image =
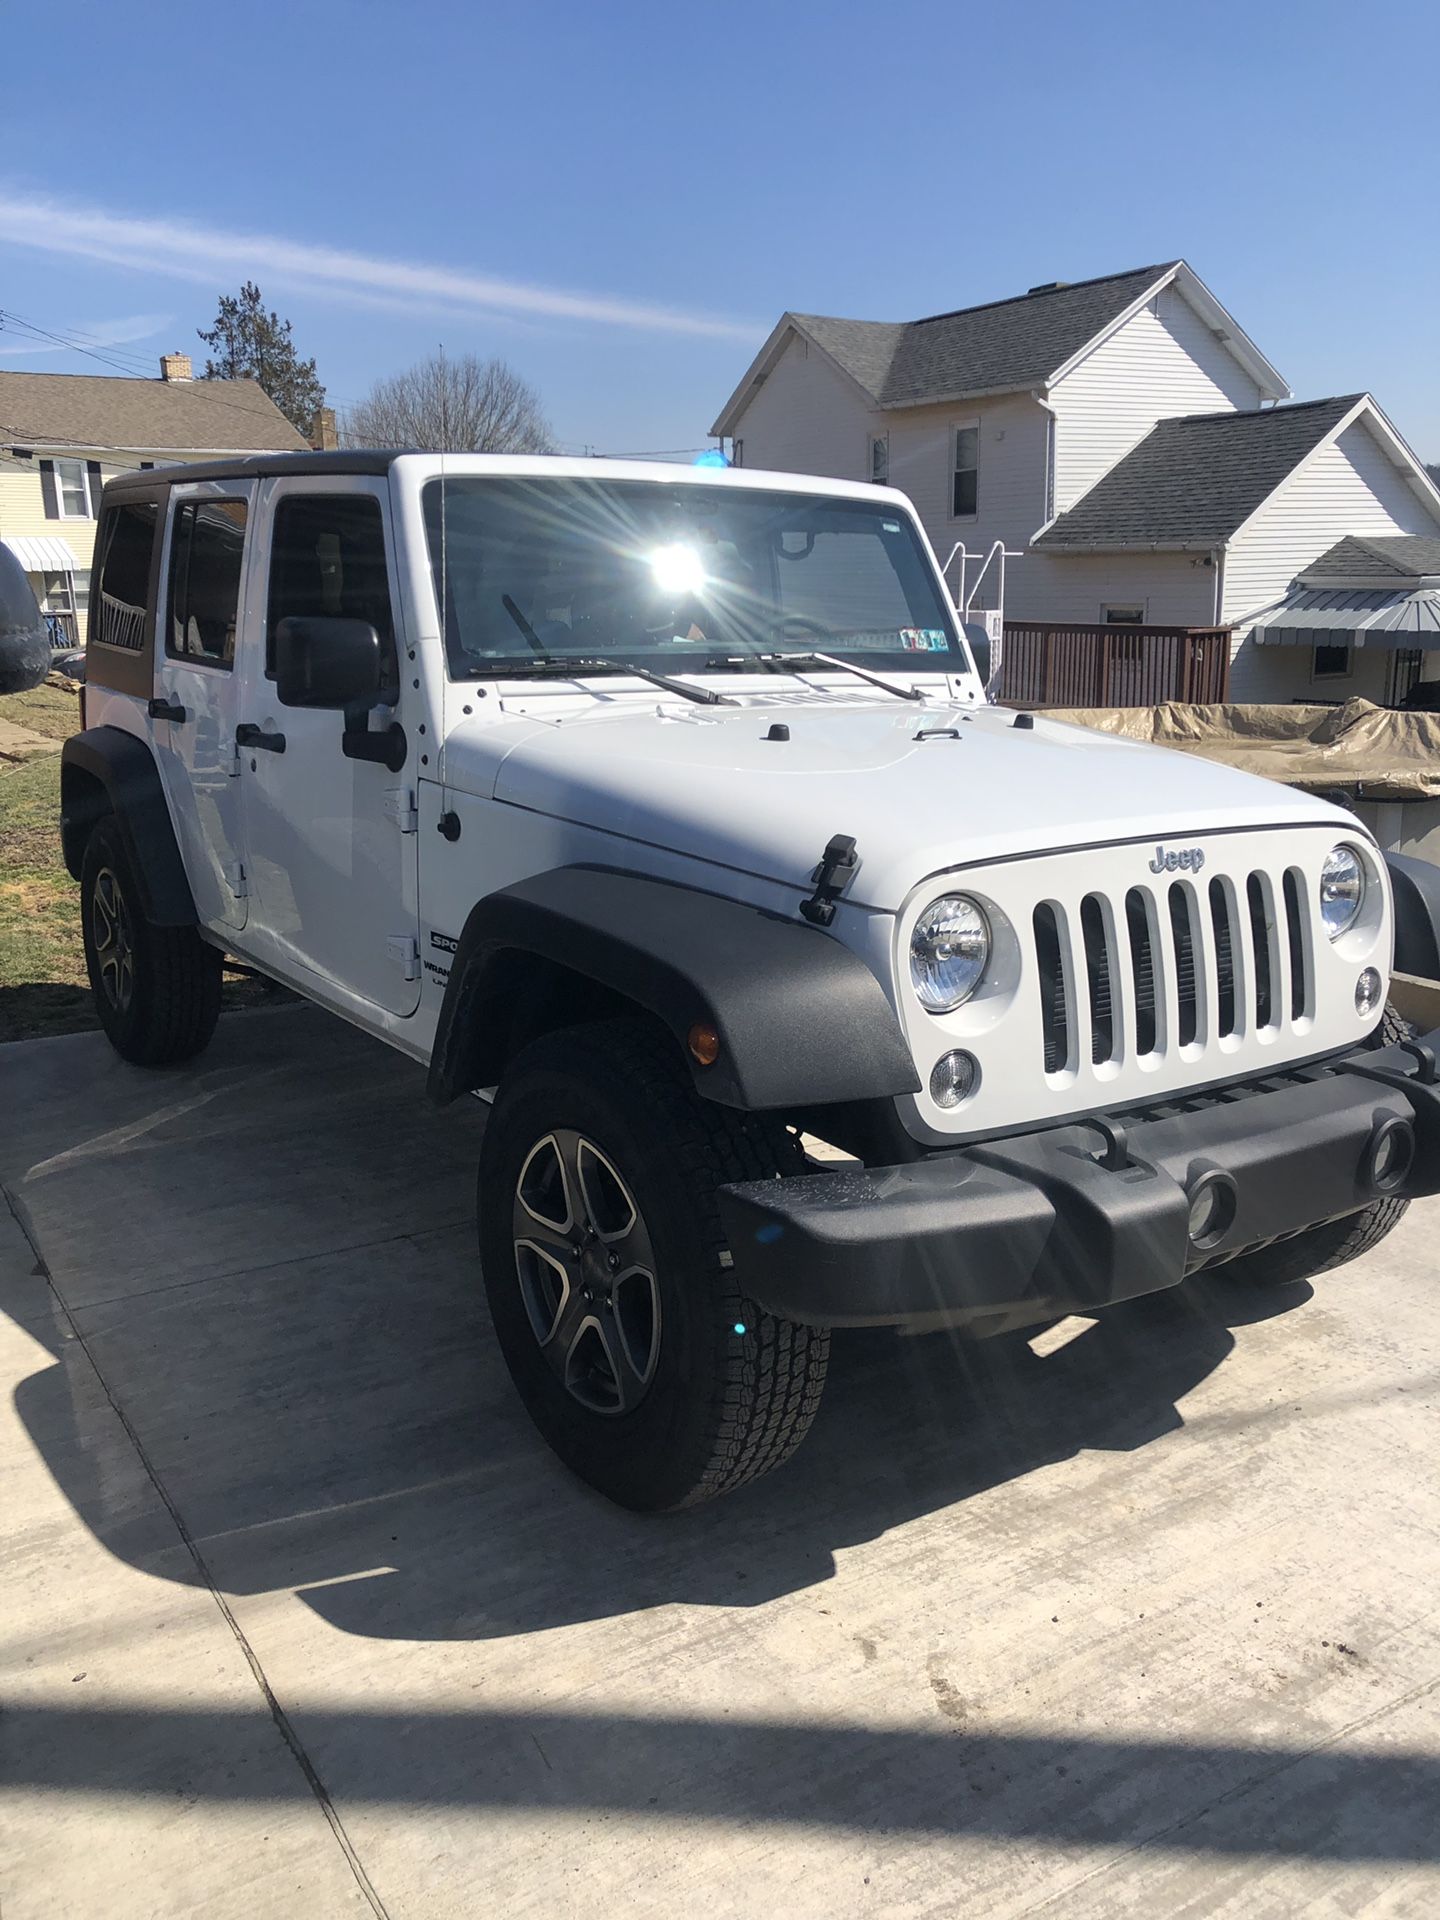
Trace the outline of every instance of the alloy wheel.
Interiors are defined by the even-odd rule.
[[[111,869],[102,867],[96,875],[91,904],[91,923],[95,953],[101,984],[111,1005],[120,1013],[128,1010],[133,996],[135,972],[133,931],[129,911],[119,882]]]
[[[634,1411],[650,1386],[660,1351],[661,1312],[652,1242],[632,1193],[610,1158],[589,1138],[573,1129],[555,1129],[537,1141],[525,1158],[516,1185],[513,1208],[513,1241],[517,1276],[530,1326],[551,1370],[572,1397],[593,1413],[616,1416]]]

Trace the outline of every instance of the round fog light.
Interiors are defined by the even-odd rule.
[[[1402,1185],[1413,1163],[1415,1148],[1414,1132],[1409,1122],[1397,1116],[1392,1116],[1380,1124],[1371,1138],[1361,1170],[1361,1178],[1376,1192],[1390,1192]]]
[[[1221,1239],[1234,1220],[1236,1205],[1236,1195],[1233,1180],[1222,1171],[1204,1173],[1188,1191],[1188,1234],[1192,1245],[1200,1249],[1212,1246]]]
[[[980,1078],[979,1064],[975,1057],[962,1049],[943,1054],[937,1061],[930,1075],[929,1086],[931,1097],[935,1104],[944,1109],[953,1109],[970,1097],[978,1086]]]
[[[1355,1003],[1357,1014],[1364,1017],[1374,1012],[1380,1003],[1382,994],[1382,981],[1379,973],[1374,967],[1366,967],[1358,977],[1355,990]]]

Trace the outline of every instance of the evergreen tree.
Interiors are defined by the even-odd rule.
[[[213,351],[204,368],[205,379],[254,379],[291,423],[308,438],[325,399],[325,388],[318,378],[315,359],[300,360],[293,343],[291,322],[264,308],[259,286],[247,280],[237,296],[221,296],[215,324],[208,330],[197,330],[198,337]]]

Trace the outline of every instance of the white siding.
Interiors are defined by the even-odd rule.
[[[1158,553],[1065,556],[1036,552],[1009,564],[1006,589],[1006,616],[1018,620],[1066,620],[1085,625],[1102,621],[1106,605],[1143,605],[1145,625],[1213,625],[1215,570],[1203,564],[1205,556]]]
[[[869,449],[871,435],[889,435],[889,484],[911,496],[942,565],[958,541],[982,555],[999,538],[1011,549],[1022,549],[1044,521],[1047,414],[1029,395],[1012,395],[966,403],[882,411],[869,409],[850,382],[802,338],[794,335],[736,425],[746,469],[774,469],[861,480],[870,478]],[[964,425],[979,428],[978,513],[956,520],[950,513],[953,430]],[[958,583],[958,564],[949,577],[952,590]],[[991,604],[987,586],[977,604]]]
[[[1163,418],[1233,409],[1255,409],[1261,402],[1259,387],[1172,285],[1095,350],[1054,388],[1049,397],[1057,415],[1055,512],[1065,511]]]
[[[743,465],[747,468],[807,473],[859,481],[869,479],[869,437],[872,431],[885,431],[885,417],[871,412],[857,388],[815,347],[793,331],[768,377],[751,398],[733,432],[743,443]]]
[[[954,405],[905,409],[881,417],[890,434],[890,482],[913,500],[942,565],[958,541],[982,557],[998,538],[1011,550],[1022,550],[1043,522],[1047,415],[1028,395],[1013,395]],[[956,519],[950,513],[954,429],[969,426],[978,428],[977,514]],[[993,605],[993,568],[975,604]],[[953,590],[958,588],[959,562],[947,577]],[[979,563],[971,563],[968,577],[974,581]]]
[[[1284,596],[1299,572],[1346,534],[1440,533],[1440,520],[1394,466],[1362,416],[1277,491],[1234,540],[1225,562],[1224,619],[1237,628],[1232,674],[1232,697],[1245,701],[1347,696],[1361,691],[1374,698],[1379,668],[1358,661],[1356,683],[1332,682],[1316,687],[1311,680],[1312,651],[1307,647],[1256,647],[1249,635],[1255,616]]]

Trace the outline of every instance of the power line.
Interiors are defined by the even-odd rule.
[[[124,366],[99,352],[81,345],[74,339],[26,320],[10,311],[0,309],[0,330],[10,327],[28,328],[32,335],[46,339],[96,360],[128,378],[145,378],[154,382],[155,376],[137,374],[134,368]],[[227,407],[246,415],[254,422],[262,417],[259,409],[223,397],[213,390],[224,381],[211,379],[198,382],[172,382],[177,391],[184,391],[188,385],[204,388],[206,405]],[[92,443],[92,449],[99,451],[110,450]],[[248,449],[253,452],[272,451],[277,449]]]
[[[91,358],[128,376],[133,377],[133,369],[99,349],[83,345],[79,338],[51,330],[12,312],[0,310],[0,329],[20,330],[24,336],[44,340]]]

